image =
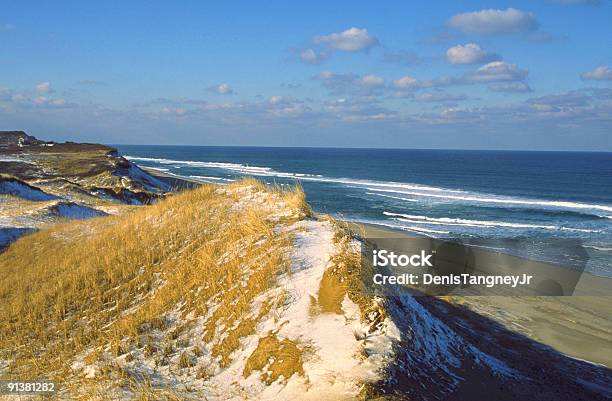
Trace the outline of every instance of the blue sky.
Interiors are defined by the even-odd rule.
[[[291,146],[335,146],[492,149],[612,150],[612,3],[608,0],[535,0],[513,1],[366,2],[227,2],[210,3],[198,2],[3,2],[0,18],[0,129],[23,129],[35,135],[49,139],[122,143]]]

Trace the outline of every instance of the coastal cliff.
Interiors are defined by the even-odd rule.
[[[128,205],[141,205],[151,203],[172,189],[170,185],[150,175],[119,155],[113,147],[96,144],[58,143],[39,140],[20,131],[0,131],[0,154],[0,249],[21,235],[35,230],[45,225],[67,218],[86,218],[119,213]]]

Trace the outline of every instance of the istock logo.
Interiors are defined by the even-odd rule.
[[[404,267],[408,266],[417,267],[432,267],[430,259],[434,254],[428,254],[423,250],[418,254],[409,255],[403,254],[396,254],[395,252],[382,249],[382,250],[373,250],[373,266],[378,267],[385,267],[389,266],[394,267]]]

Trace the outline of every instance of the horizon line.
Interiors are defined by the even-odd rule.
[[[295,149],[339,149],[362,150],[404,150],[427,151],[476,151],[499,152],[534,152],[567,153],[612,153],[612,150],[560,150],[548,149],[544,150],[532,149],[496,149],[484,148],[480,149],[470,148],[417,148],[395,147],[353,147],[331,146],[292,146],[270,145],[205,145],[183,144],[139,144],[129,143],[120,144],[106,143],[107,146],[149,146],[172,147],[200,147],[223,148],[262,148]]]

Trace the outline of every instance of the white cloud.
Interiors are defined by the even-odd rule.
[[[512,8],[509,8],[505,10],[489,9],[455,15],[448,20],[448,25],[466,34],[489,35],[525,32],[533,31],[537,30],[539,24],[533,14]]]
[[[447,59],[451,64],[475,64],[488,62],[501,59],[498,55],[489,53],[482,49],[478,44],[473,43],[469,43],[464,45],[459,45],[449,48],[446,53]]]
[[[580,76],[584,80],[612,80],[612,69],[608,66],[599,66],[592,70],[584,73]]]
[[[323,61],[328,58],[327,54],[324,52],[318,52],[315,50],[309,48],[309,49],[302,50],[299,54],[300,59],[305,62],[312,64],[317,64]]]
[[[413,77],[409,76],[405,76],[393,81],[393,86],[398,89],[407,89],[415,85],[417,81],[417,79]]]
[[[420,89],[444,87],[461,83],[461,80],[452,77],[444,76],[426,80],[417,80],[416,78],[409,76],[405,76],[393,81],[393,86],[397,91],[395,94],[396,97],[404,97],[412,91]]]
[[[223,95],[233,94],[233,89],[226,83],[222,83],[220,84],[208,87],[208,90],[215,93]]]
[[[368,33],[367,29],[352,27],[340,33],[334,33],[327,35],[315,37],[313,40],[315,44],[326,44],[334,49],[347,52],[352,52],[364,50],[367,50],[379,44],[378,39]]]
[[[50,82],[42,82],[35,86],[37,92],[42,93],[46,93],[50,92],[51,89]]]
[[[501,83],[493,83],[488,85],[489,90],[496,92],[501,92],[520,93],[531,92],[531,89],[527,83],[523,82],[503,82]]]
[[[520,69],[516,64],[511,64],[501,61],[494,61],[478,68],[475,72],[472,72],[465,75],[465,80],[468,82],[482,83],[493,82],[521,81],[525,79],[529,71]]]

